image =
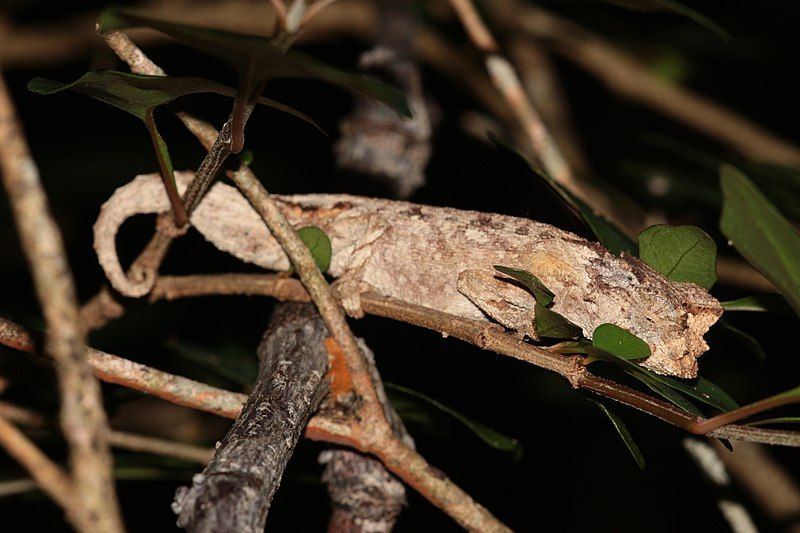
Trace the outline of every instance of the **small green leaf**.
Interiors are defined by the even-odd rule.
[[[297,235],[309,249],[314,260],[322,273],[326,273],[330,266],[332,255],[332,247],[330,239],[323,230],[315,226],[308,226],[297,230]]]
[[[742,172],[729,165],[722,165],[720,178],[724,201],[720,225],[722,231],[739,253],[777,287],[788,301],[796,313],[800,314],[800,235],[791,224]]]
[[[407,102],[401,91],[365,76],[347,73],[336,69],[299,52],[282,50],[261,36],[240,34],[166,21],[143,15],[138,11],[112,8],[104,11],[99,18],[98,28],[101,33],[116,30],[142,26],[152,28],[219,59],[223,60],[236,69],[239,75],[239,84],[234,103],[232,131],[232,152],[237,153],[243,148],[244,110],[247,105],[255,101],[270,79],[281,77],[303,77],[320,79],[363,95],[381,100],[404,116],[412,116]]]
[[[496,270],[522,283],[533,295],[538,304],[547,307],[554,301],[554,295],[544,284],[540,279],[528,271],[516,269],[504,266],[494,265]]]
[[[716,269],[716,261],[717,249],[716,244],[711,237],[698,227],[686,225],[682,226],[655,225],[645,230],[639,235],[639,258],[669,279],[674,281],[694,283],[709,290],[717,280]]]
[[[651,355],[651,349],[647,343],[627,330],[613,324],[606,323],[600,325],[593,331],[592,342],[595,347],[622,358],[632,360],[647,358]]]
[[[254,157],[252,150],[243,150],[241,154],[241,164],[245,166],[249,166],[252,164]]]
[[[637,244],[612,223],[596,212],[582,200],[564,188],[551,177],[535,165],[523,154],[512,145],[498,137],[490,134],[490,139],[501,149],[508,151],[521,160],[532,170],[535,175],[541,179],[555,191],[564,204],[592,231],[601,244],[613,254],[618,255],[623,252],[633,255],[638,255]]]
[[[537,334],[541,337],[556,339],[576,339],[580,337],[582,333],[582,329],[570,321],[562,315],[548,308],[537,303],[534,309],[534,326]]]
[[[725,40],[731,40],[732,38],[728,32],[718,24],[695,9],[673,0],[603,0],[603,1],[634,10],[646,12],[662,12],[671,13],[682,16],[705,28]]]
[[[626,446],[631,455],[640,469],[644,469],[645,465],[645,459],[638,446],[621,418],[610,410],[601,402],[589,399],[590,401],[599,407],[612,424],[614,428]]]
[[[207,79],[192,77],[147,76],[113,71],[94,71],[85,74],[73,83],[65,84],[42,78],[34,78],[28,84],[28,90],[43,95],[50,95],[67,90],[83,94],[127,112],[141,120],[149,133],[158,161],[161,176],[171,203],[179,220],[185,220],[185,211],[175,183],[173,167],[167,145],[157,128],[153,114],[155,109],[183,96],[201,93],[212,93],[233,97],[235,90]],[[305,120],[316,126],[310,118],[288,107],[268,99],[261,98],[257,102],[276,108]]]
[[[518,440],[507,436],[455,410],[428,396],[413,389],[399,385],[386,382],[384,384],[388,390],[400,392],[406,395],[422,401],[449,415],[464,425],[484,442],[493,448],[501,451],[514,453],[520,451],[520,444]]]
[[[628,374],[640,381],[653,391],[678,407],[697,416],[703,416],[703,413],[695,405],[673,389],[663,381],[664,376],[658,375],[626,359],[605,351],[594,346],[587,346],[586,350],[593,360],[610,362],[619,366]]]
[[[781,314],[792,314],[792,310],[781,296],[776,294],[761,294],[745,297],[735,300],[721,302],[723,309],[727,312],[763,312]]]
[[[179,357],[214,373],[232,382],[245,387],[252,385],[256,380],[258,373],[257,361],[254,355],[232,346],[213,351],[200,346],[173,339],[169,339],[165,346]]]

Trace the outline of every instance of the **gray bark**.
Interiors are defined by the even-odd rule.
[[[215,457],[202,473],[194,477],[192,486],[179,488],[172,507],[178,516],[178,525],[192,532],[217,532],[230,531],[240,533],[263,531],[270,503],[280,483],[283,472],[309,418],[314,413],[328,388],[326,378],[328,358],[323,342],[328,332],[313,306],[309,304],[279,304],[276,309],[258,351],[262,363],[258,380],[242,412],[218,447]]]
[[[354,451],[339,449],[331,449],[320,454],[320,462],[326,465],[322,480],[326,483],[331,500],[332,512],[328,527],[328,533],[381,533],[391,531],[406,504],[405,489],[404,485],[384,468],[381,462],[373,458]],[[359,344],[369,364],[371,376],[386,416],[395,432],[412,448],[414,443],[399,416],[389,402],[384,390],[372,353],[363,341],[359,340]]]

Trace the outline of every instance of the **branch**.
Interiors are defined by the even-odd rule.
[[[486,68],[494,84],[508,104],[526,135],[533,152],[547,173],[562,186],[579,197],[597,212],[605,215],[631,235],[637,235],[645,225],[645,212],[625,202],[622,210],[619,199],[576,175],[571,168],[560,148],[556,143],[527,94],[514,67],[500,52],[500,46],[486,26],[471,0],[448,0],[456,13],[473,44],[484,54]]]
[[[109,444],[114,447],[131,451],[171,457],[191,462],[196,462],[206,466],[213,456],[213,450],[193,445],[155,437],[121,431],[110,430],[108,437]],[[36,428],[49,428],[53,425],[46,416],[38,412],[6,402],[0,400],[0,416],[15,423]]]
[[[369,427],[363,428],[358,420],[343,418],[339,412],[327,413],[323,411],[314,416],[308,423],[305,434],[307,438],[348,446],[360,451],[378,456],[392,472],[415,488],[432,503],[446,512],[467,528],[502,529],[486,510],[477,504],[439,470],[429,465],[400,438],[391,438],[386,446],[380,450],[370,448],[370,442],[363,437],[370,436]],[[247,399],[245,395],[224,390],[189,379],[177,376],[90,348],[89,360],[98,378],[150,394],[170,402],[232,419],[237,417]],[[32,354],[38,353],[35,340],[29,332],[16,323],[0,318],[0,343],[12,348]]]
[[[730,473],[736,480],[741,488],[759,505],[761,510],[774,522],[787,532],[797,533],[800,529],[800,490],[795,479],[770,455],[769,451],[757,445],[743,442],[737,444],[731,454],[716,442],[715,444],[718,454]]]
[[[597,77],[612,90],[652,108],[731,147],[749,159],[769,161],[790,166],[800,166],[800,148],[789,142],[776,136],[733,111],[703,96],[665,81],[653,75],[646,66],[594,33],[533,4],[507,0],[488,4],[494,12],[505,11],[505,22],[539,40],[552,44],[556,51]]]
[[[61,399],[60,422],[69,447],[71,468],[77,499],[81,502],[80,512],[71,514],[79,530],[122,531],[122,526],[111,471],[112,462],[107,440],[107,423],[99,385],[86,362],[86,348],[79,315],[75,288],[59,230],[52,218],[36,165],[31,156],[4,81],[0,73],[0,168],[21,240],[30,267],[49,333],[45,351],[55,360]]]
[[[320,462],[326,464],[322,479],[327,486],[333,508],[328,527],[328,533],[379,533],[392,531],[399,515],[406,503],[405,490],[402,484],[386,470],[380,461],[350,450],[327,450],[320,455]]]
[[[39,450],[23,433],[7,420],[4,415],[0,415],[0,445],[18,462],[26,469],[40,489],[65,510],[69,522],[78,527],[85,522],[80,515],[84,512],[72,481],[66,473]]]
[[[699,419],[670,404],[620,384],[593,375],[574,358],[565,358],[552,351],[522,341],[512,333],[505,332],[501,327],[485,321],[466,319],[431,309],[368,293],[362,295],[362,309],[367,313],[434,330],[448,336],[455,337],[483,349],[518,359],[562,375],[574,388],[582,388],[632,407],[690,432],[696,432],[705,419]],[[277,297],[287,300],[308,301],[308,296],[297,281],[274,275],[248,274],[231,274],[227,275],[208,275],[161,277],[151,293],[151,301],[220,294],[255,295]],[[800,432],[784,431],[729,424],[707,433],[708,436],[798,447],[800,443]]]
[[[404,485],[388,472],[381,462],[366,455],[343,449],[331,449],[320,454],[320,462],[326,465],[321,481],[326,483],[333,508],[328,527],[328,532],[367,533],[391,532],[406,502]],[[408,446],[413,448],[414,444],[403,423],[386,396],[373,354],[363,340],[359,339],[360,346],[368,363],[377,394],[394,435],[398,437]],[[341,365],[335,349],[332,353],[331,373],[332,389],[330,395],[339,404],[345,406],[352,401],[349,376],[343,376],[340,370]]]
[[[200,476],[196,476],[191,488],[181,487],[176,494],[173,508],[179,516],[178,525],[194,532],[234,531],[255,533],[263,531],[270,503],[305,425],[327,391],[328,383],[324,379],[328,364],[328,356],[323,343],[328,331],[310,304],[284,304],[277,307],[258,350],[262,363],[258,379],[245,407],[219,446],[213,459]]]
[[[194,133],[208,151],[197,171],[196,176],[189,185],[182,198],[187,216],[191,215],[231,152],[231,131],[232,117],[227,120],[218,134],[210,124],[184,113],[178,113],[179,117],[190,131]],[[129,288],[129,294],[141,296],[149,292],[156,278],[158,270],[165,257],[174,238],[184,234],[187,228],[177,228],[169,215],[163,214],[158,217],[156,232],[144,249],[129,267],[128,273],[116,282]],[[134,73],[165,76],[165,71],[152,62],[121,31],[113,31],[103,35],[107,44],[123,61],[127,62]],[[84,324],[99,327],[107,322],[106,315],[110,293],[106,290],[102,290],[85,305],[81,312]],[[249,104],[244,111],[243,124],[249,119],[253,106]],[[114,309],[118,314],[118,306]]]

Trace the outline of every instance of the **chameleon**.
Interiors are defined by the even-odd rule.
[[[494,270],[494,264],[528,271],[536,275],[556,296],[551,309],[580,327],[587,340],[598,325],[609,322],[626,329],[649,344],[651,355],[639,364],[658,373],[685,378],[697,377],[697,358],[709,349],[703,336],[722,314],[722,305],[704,289],[691,283],[672,282],[633,255],[613,255],[599,244],[553,226],[526,218],[340,194],[274,195],[288,221],[297,228],[314,224],[331,238],[332,256],[329,270],[349,314],[359,316],[359,295],[366,291],[470,319],[494,321],[524,337],[539,340],[534,327],[535,300],[528,291]],[[288,258],[249,202],[233,186],[217,181],[189,219],[192,226],[218,249],[267,270],[284,271],[291,267]],[[145,174],[116,190],[103,205],[94,227],[94,244],[98,260],[112,286],[124,296],[141,297],[150,291],[154,280],[138,281],[127,278],[116,252],[116,234],[125,220],[135,215],[168,212],[170,205],[158,174]],[[194,175],[190,172],[175,172],[179,192],[183,192]]]

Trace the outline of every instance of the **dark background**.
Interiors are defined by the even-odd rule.
[[[352,325],[373,349],[385,380],[417,389],[519,440],[525,449],[519,459],[489,448],[460,425],[430,410],[416,413],[428,422],[408,424],[422,454],[514,529],[619,531],[726,530],[712,491],[682,449],[682,432],[632,410],[618,407],[648,461],[645,471],[639,471],[609,423],[593,404],[561,379],[542,370],[395,322],[369,317]],[[797,86],[796,8],[784,2],[691,2],[692,6],[724,26],[734,38],[727,42],[689,20],[669,14],[633,12],[607,3],[587,1],[547,2],[553,8],[602,33],[689,86],[737,110],[788,139],[800,139],[796,102]],[[71,82],[93,66],[111,66],[108,55],[100,51],[57,66],[6,69],[5,73],[66,243],[82,300],[92,296],[104,282],[91,246],[91,226],[101,203],[136,174],[155,171],[157,165],[145,130],[135,118],[77,94],[41,97],[27,92],[24,85],[35,75]],[[556,61],[594,174],[679,222],[698,224],[717,238],[716,174],[685,158],[686,150],[666,147],[677,142],[731,161],[737,160],[710,141],[609,92],[595,80],[566,62]],[[152,305],[131,300],[126,316],[90,337],[91,345],[143,363],[231,389],[246,390],[242,385],[180,354],[200,348],[219,355],[246,374],[255,364],[254,350],[273,307],[269,299],[221,297]],[[423,68],[426,90],[442,111],[426,184],[412,201],[526,216],[581,232],[544,186],[510,155],[464,133],[458,122],[463,111],[478,107],[462,89],[437,72]],[[246,146],[254,152],[253,169],[272,193],[357,191],[357,181],[336,170],[331,151],[338,121],[348,112],[352,99],[344,92],[316,82],[276,81],[266,93],[313,116],[332,135],[327,138],[301,122],[269,110],[258,110],[247,129]],[[769,356],[761,362],[738,340],[716,330],[709,335],[712,350],[702,358],[702,371],[742,403],[797,385],[796,349],[789,340],[797,320],[772,316],[737,316],[731,322],[759,338]],[[123,476],[117,487],[129,530],[173,530],[172,495],[199,467],[170,460],[115,451]],[[279,531],[322,530],[328,519],[328,503],[315,457],[325,446],[303,440],[298,447],[271,509],[267,527]],[[116,386],[103,386],[109,413],[115,424],[210,445],[223,436],[228,422],[162,404]],[[0,313],[35,329],[43,326],[5,198],[0,203]],[[13,381],[4,398],[53,414],[57,408],[54,377],[49,366],[0,346],[0,372]],[[3,530],[66,530],[60,510],[40,494],[33,492],[0,499]],[[161,272],[178,273],[245,271],[249,268],[216,250],[194,233],[174,245]],[[236,81],[227,67],[177,44],[147,50],[172,75],[203,75],[231,85]],[[103,6],[100,2],[15,1],[5,6],[10,20],[19,25],[55,20]],[[168,112],[157,115],[177,169],[196,168],[204,151]],[[409,503],[398,524],[399,531],[422,529],[457,530],[452,521],[410,490]],[[302,48],[336,65],[351,69],[368,43],[342,40]],[[152,218],[128,222],[119,237],[122,261],[132,259],[152,233]],[[230,100],[192,96],[181,103],[219,125],[229,112]],[[655,174],[667,177],[672,188],[664,198],[647,195],[646,183]],[[0,479],[13,479],[24,475],[14,463],[0,452]],[[57,437],[43,435],[39,441],[54,458],[64,453]],[[798,467],[798,454],[777,448],[773,452],[790,470]],[[713,292],[722,299],[744,296],[747,292],[719,285]],[[456,25],[441,28],[454,41],[465,42]],[[766,531],[779,528],[756,512],[756,518]]]

